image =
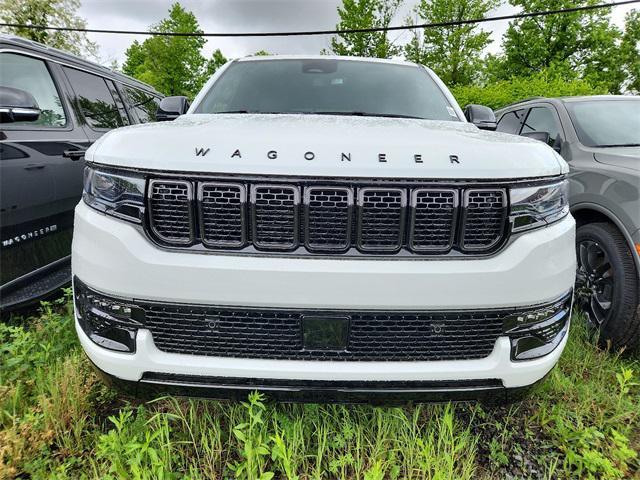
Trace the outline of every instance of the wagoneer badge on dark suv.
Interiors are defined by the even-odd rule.
[[[0,310],[7,311],[33,303],[71,281],[70,257],[74,208],[82,194],[85,149],[104,133],[119,126],[154,120],[160,95],[147,85],[101,66],[43,45],[16,37],[0,35]]]
[[[255,388],[285,398],[371,400],[378,394],[407,399],[475,398],[487,394],[504,399],[543,378],[556,363],[567,340],[575,273],[574,222],[567,207],[567,164],[551,148],[532,140],[482,130],[496,127],[482,117],[487,107],[472,107],[470,124],[446,87],[429,69],[406,62],[324,57],[257,57],[230,62],[216,73],[187,110],[185,98],[171,97],[161,101],[159,117],[176,121],[128,127],[106,134],[88,150],[83,202],[77,207],[73,249],[74,289],[78,337],[91,361],[118,385],[190,394],[226,395]]]

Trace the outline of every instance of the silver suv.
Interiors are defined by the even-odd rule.
[[[576,298],[588,317],[590,325],[600,331],[600,341],[604,344],[610,342],[615,347],[638,348],[640,340],[640,96],[592,96],[588,97],[532,98],[496,111],[498,131],[534,138],[547,143],[570,164],[570,196],[571,210],[577,222],[577,246],[578,264]]]

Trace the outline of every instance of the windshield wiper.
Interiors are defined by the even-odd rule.
[[[381,117],[392,118],[424,119],[426,118],[422,117],[401,114],[381,113],[374,113],[358,111],[270,111],[248,110],[230,110],[228,111],[213,112],[216,114],[284,114],[282,115],[291,114],[316,115],[330,115],[353,116]]]
[[[603,148],[625,147],[636,147],[640,146],[640,143],[626,143],[624,144],[612,144],[596,145],[596,147]]]
[[[394,118],[424,119],[426,118],[422,117],[401,114],[383,113],[377,113],[358,111],[314,111],[312,112],[295,112],[298,113],[304,113],[322,115],[332,115],[355,116],[379,117]]]

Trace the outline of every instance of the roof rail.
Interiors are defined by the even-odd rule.
[[[116,77],[127,79],[129,82],[137,84],[158,93],[153,87],[141,81],[123,73],[115,71],[94,61],[88,60],[57,48],[46,45],[36,41],[10,34],[0,33],[0,41],[12,42],[16,44],[26,46],[44,53],[46,52],[62,61],[66,61],[72,64],[84,64],[96,70],[104,72]]]

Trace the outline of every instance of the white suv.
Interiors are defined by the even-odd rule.
[[[448,89],[429,69],[403,61],[326,57],[257,57],[230,62],[216,73],[186,112],[186,99],[173,96],[162,101],[159,117],[176,121],[127,127],[106,134],[88,150],[83,201],[76,208],[72,258],[77,332],[87,354],[96,367],[118,385],[191,395],[226,396],[257,389],[285,399],[368,401],[376,399],[414,400],[467,399],[485,396],[506,400],[544,377],[557,362],[567,339],[576,266],[574,223],[567,206],[566,164],[551,148],[538,141],[482,130],[467,121]],[[482,127],[496,128],[491,119],[474,121]]]

